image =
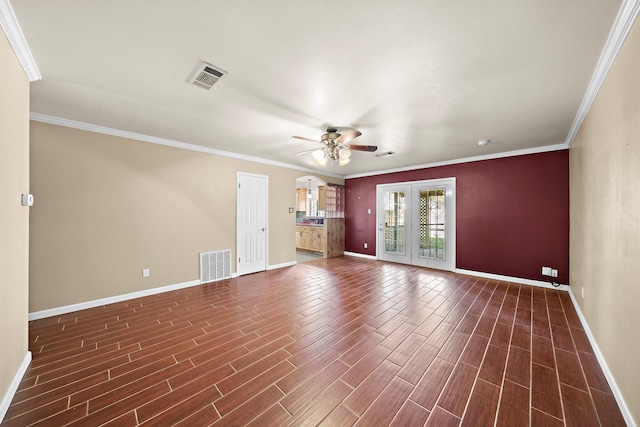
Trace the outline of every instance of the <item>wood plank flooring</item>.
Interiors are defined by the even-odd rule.
[[[624,426],[624,421],[567,293],[443,272],[351,257],[316,260],[295,266],[161,294],[31,322],[29,347],[34,356],[1,426],[205,426],[240,425],[263,426],[423,426]]]

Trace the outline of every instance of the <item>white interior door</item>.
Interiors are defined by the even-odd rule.
[[[266,270],[267,264],[267,239],[268,233],[267,229],[268,221],[267,215],[268,209],[268,176],[237,172],[237,252],[237,275],[243,275]]]
[[[378,220],[377,254],[379,259],[383,260],[451,271],[455,270],[455,178],[442,179],[395,184],[379,185],[377,192],[378,208],[377,212]]]

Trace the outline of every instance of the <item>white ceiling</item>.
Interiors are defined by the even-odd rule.
[[[492,0],[486,1],[392,0],[268,0],[173,0],[14,0],[10,1],[43,79],[32,84],[31,107],[32,112],[344,175],[349,175],[560,144],[565,141],[622,2],[618,0]],[[379,146],[379,151],[395,151],[397,155],[381,158],[365,152],[354,152],[349,166],[318,168],[309,155],[293,156],[297,152],[314,148],[315,144],[290,138],[296,134],[318,140],[328,126],[356,128],[364,134],[353,143]],[[208,62],[229,72],[210,92],[187,84],[201,60]],[[483,148],[476,145],[479,139],[491,139],[491,144]]]

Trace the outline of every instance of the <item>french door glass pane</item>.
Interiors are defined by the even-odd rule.
[[[398,191],[396,192],[386,192],[384,197],[385,211],[385,252],[404,255],[405,253],[405,195],[404,191]]]
[[[419,251],[418,256],[422,258],[428,258],[440,260],[445,260],[445,187],[420,190],[419,203],[419,215],[420,219],[419,238]]]

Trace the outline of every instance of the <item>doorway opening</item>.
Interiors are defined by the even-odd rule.
[[[324,215],[325,217],[324,206],[320,199],[327,183],[316,176],[308,175],[296,178],[296,204],[295,202],[296,230],[295,236],[296,244],[296,263],[305,262],[323,258],[323,252],[320,240],[323,237]]]

